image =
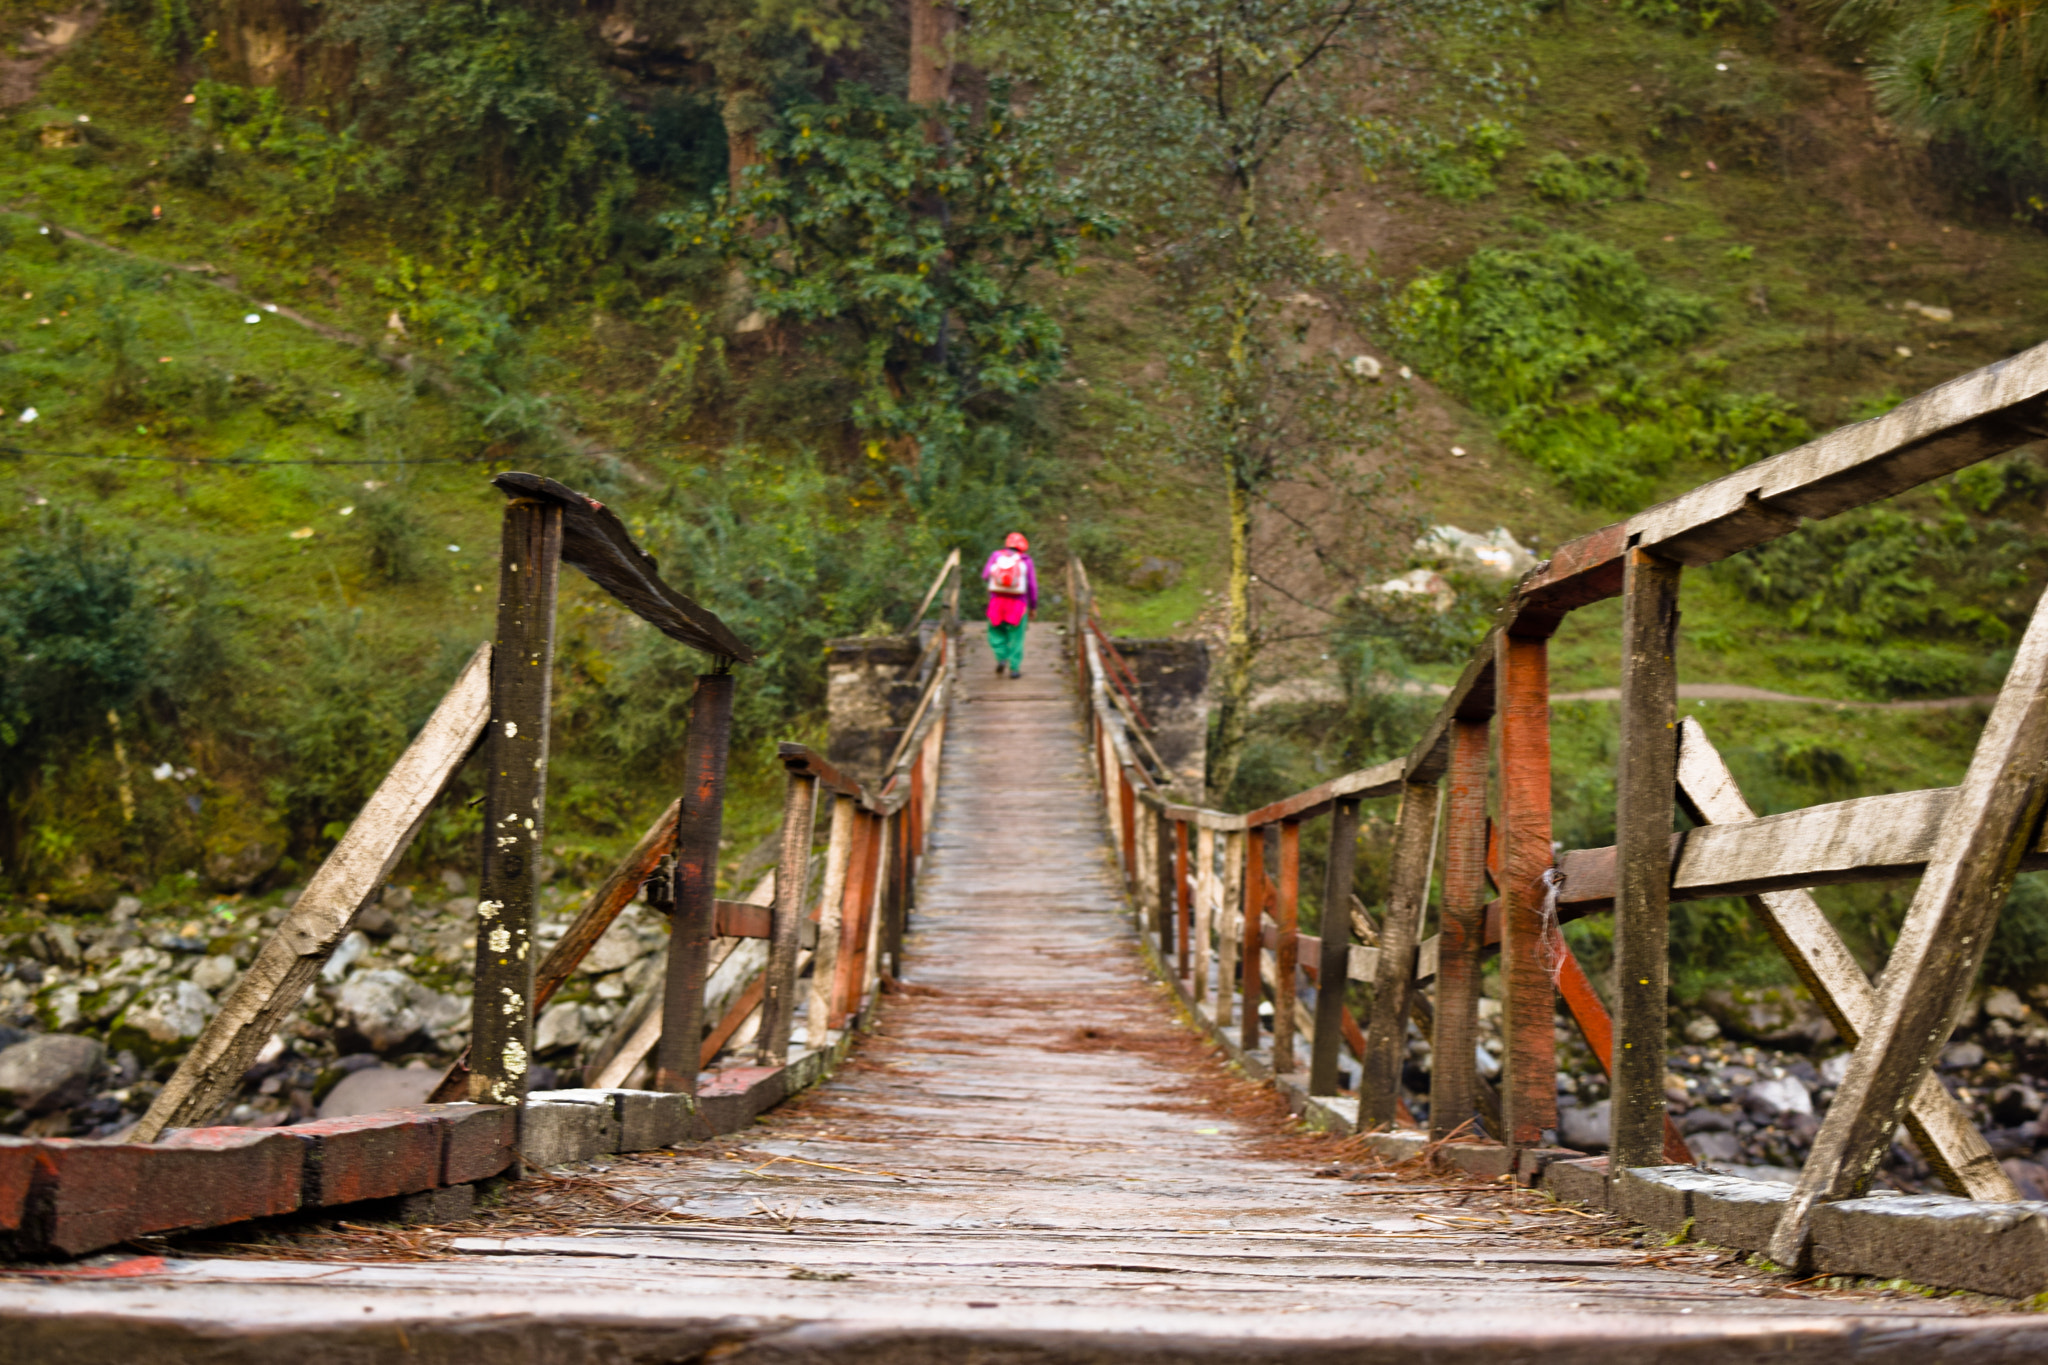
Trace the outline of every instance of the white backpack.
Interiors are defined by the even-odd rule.
[[[998,553],[991,566],[989,577],[990,591],[996,594],[1022,596],[1027,594],[1028,574],[1026,557],[1020,552],[1006,549]]]

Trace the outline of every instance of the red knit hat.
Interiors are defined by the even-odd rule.
[[[1027,538],[1020,532],[1012,532],[1007,535],[1004,543],[1006,548],[1023,551],[1028,553],[1029,545]]]

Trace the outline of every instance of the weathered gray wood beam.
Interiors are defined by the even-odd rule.
[[[1359,1091],[1359,1127],[1362,1132],[1393,1125],[1398,1115],[1402,1065],[1405,1060],[1410,993],[1413,989],[1415,952],[1428,895],[1438,810],[1437,789],[1433,784],[1413,783],[1403,787],[1389,874],[1388,899],[1380,926],[1373,999]]]
[[[800,926],[808,911],[808,870],[814,835],[817,797],[822,781],[792,769],[787,771],[770,960],[766,969],[761,1021],[757,1030],[757,1058],[760,1065],[786,1064],[795,1017]],[[847,798],[835,797],[834,806]]]
[[[2048,595],[2037,606],[1961,786],[1957,790],[1883,975],[1876,1006],[1771,1240],[1770,1255],[1781,1264],[1796,1265],[1805,1257],[1815,1206],[1859,1194],[1876,1169],[1924,1076],[1952,1031],[2048,795]]]
[[[1762,893],[1749,899],[1814,1000],[1852,1047],[1862,1037],[1876,1008],[1876,992],[1809,891],[1792,890]],[[2021,1197],[1981,1134],[1931,1073],[1920,1082],[1904,1120],[1921,1150],[1955,1196],[2009,1203]],[[1735,826],[1755,818],[1728,769],[1696,720],[1681,721],[1677,782],[1682,803],[1696,820]]]
[[[351,930],[362,907],[381,887],[412,841],[423,819],[477,744],[489,716],[491,645],[485,643],[476,651],[418,735],[397,760],[230,993],[193,1044],[130,1137],[137,1142],[151,1142],[167,1128],[204,1125],[225,1103],[285,1016],[298,1006],[332,951]]]

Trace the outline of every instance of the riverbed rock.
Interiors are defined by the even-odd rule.
[[[395,968],[357,970],[342,987],[335,1005],[342,1026],[360,1037],[369,1049],[382,1055],[405,1050],[407,1044],[454,1024],[466,1014],[466,1005],[459,999],[436,992]]]
[[[46,1034],[16,1043],[0,1052],[0,1101],[30,1113],[42,1113],[70,1106],[89,1097],[92,1082],[103,1066],[105,1050],[98,1040],[71,1034]]]
[[[160,1050],[177,1048],[197,1037],[218,1009],[212,997],[192,980],[172,980],[154,986],[137,997],[122,1014],[116,1030],[137,1032]]]
[[[1836,1042],[1840,1036],[1817,1006],[1802,993],[1791,987],[1743,988],[1709,990],[1702,995],[1700,1003],[1728,1036],[1786,1050],[1812,1051]]]

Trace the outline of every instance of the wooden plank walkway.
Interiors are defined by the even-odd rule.
[[[1373,1163],[1279,1123],[1276,1099],[1229,1075],[1147,974],[1127,921],[1053,633],[1036,627],[1023,680],[993,679],[976,640],[948,739],[933,838],[907,958],[909,983],[841,1074],[742,1137],[677,1152],[617,1158],[603,1176],[618,1210],[547,1235],[456,1236],[437,1260],[408,1263],[187,1258],[133,1279],[0,1282],[0,1362],[306,1359],[563,1362],[1268,1361],[1720,1360],[1736,1349],[1760,1361],[2048,1358],[2048,1321],[1911,1295],[1801,1291],[1694,1249],[1636,1245],[1607,1220],[1555,1210],[1543,1197]],[[1317,1174],[1335,1152],[1348,1179]]]

